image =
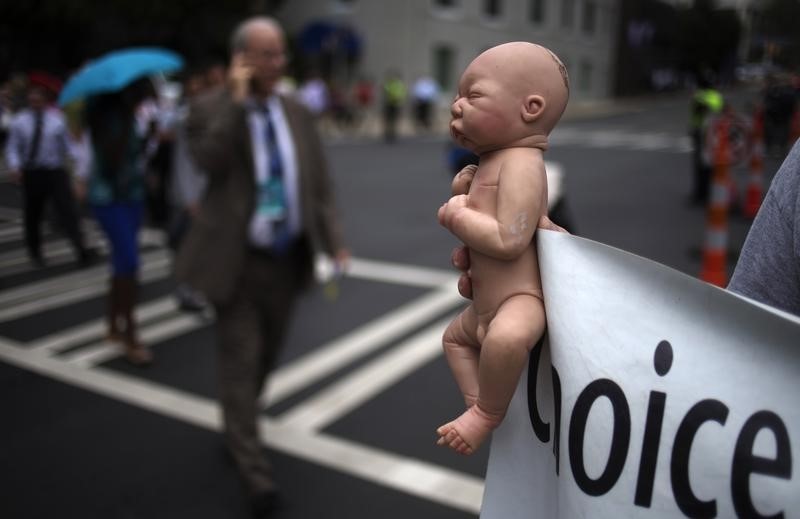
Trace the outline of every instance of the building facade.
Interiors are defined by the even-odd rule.
[[[602,99],[611,95],[613,85],[619,0],[288,0],[275,13],[291,34],[302,34],[305,28],[314,23],[349,28],[358,38],[358,58],[353,70],[348,70],[349,80],[355,74],[381,81],[390,71],[395,71],[407,85],[423,75],[433,77],[442,86],[442,99],[450,99],[455,90],[460,73],[474,57],[487,48],[504,42],[520,40],[540,43],[554,51],[566,64],[570,77],[572,99]]]

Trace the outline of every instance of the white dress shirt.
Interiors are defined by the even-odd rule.
[[[278,96],[273,95],[267,99],[266,103],[276,134],[276,138],[282,161],[284,186],[288,213],[288,228],[292,236],[299,234],[302,225],[299,201],[299,190],[298,167],[295,151],[295,146],[281,102]],[[248,111],[248,118],[253,154],[256,186],[264,183],[269,177],[269,153],[266,142],[266,125],[264,112],[253,101]],[[249,229],[249,237],[252,245],[259,248],[268,248],[273,242],[273,221],[255,211],[251,219]]]
[[[41,135],[38,150],[35,157],[28,164],[28,158],[32,147],[35,128],[35,115],[33,110],[26,109],[15,116],[11,123],[5,150],[7,164],[10,170],[19,170],[36,168],[49,169],[57,169],[66,167],[68,158],[75,159],[77,151],[67,129],[65,118],[60,110],[50,107],[43,110]]]

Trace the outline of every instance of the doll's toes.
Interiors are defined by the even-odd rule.
[[[455,428],[453,428],[448,431],[444,437],[446,443],[452,447],[455,441],[456,442],[462,441],[460,436]]]
[[[471,455],[474,451],[471,446],[462,440],[458,447],[455,448],[456,452],[463,455]]]

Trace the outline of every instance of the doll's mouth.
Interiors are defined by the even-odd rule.
[[[454,141],[459,142],[461,142],[464,138],[464,136],[462,132],[458,130],[458,129],[455,124],[456,123],[451,123],[450,128],[451,137],[452,137]]]

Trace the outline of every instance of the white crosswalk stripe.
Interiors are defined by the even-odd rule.
[[[107,321],[103,318],[99,318],[83,324],[45,336],[28,343],[28,349],[34,352],[51,355],[69,349],[76,345],[98,339],[104,336],[107,330]],[[178,305],[174,297],[166,296],[137,306],[135,313],[136,321],[141,325],[145,325],[149,322],[161,316],[174,313],[178,310]]]
[[[452,313],[465,302],[456,290],[457,275],[453,271],[353,258],[347,277],[426,289],[424,294],[368,322],[276,369],[260,401],[275,405],[340,372],[345,374],[275,418],[261,417],[262,440],[268,446],[294,456],[456,509],[478,513],[483,489],[483,480],[451,469],[326,434],[322,429],[353,411],[441,355],[441,334]],[[0,337],[0,359],[80,387],[213,430],[221,429],[214,402],[100,366],[124,354],[120,345],[106,340],[107,322],[100,317],[21,343]],[[106,295],[110,268],[105,263],[82,270],[61,274],[0,291],[0,323],[33,316]],[[192,314],[181,311],[172,294],[141,303],[135,310],[140,340],[157,351],[164,343],[212,324],[214,313]],[[144,284],[167,279],[171,273],[171,253],[163,248],[163,235],[145,233],[139,241],[152,248],[141,254],[140,282]],[[19,250],[0,254],[0,271],[4,275],[23,272],[28,258]],[[46,246],[48,265],[72,261],[72,251],[64,240],[50,240]],[[8,237],[21,232],[18,221],[0,229]],[[375,353],[376,357],[355,370],[353,365]]]
[[[320,392],[310,399],[296,406],[290,411],[280,416],[280,424],[288,427],[306,430],[321,430],[358,407],[441,354],[441,337],[447,325],[455,316],[451,316],[437,322],[393,348],[365,366],[339,380],[330,387]]]
[[[184,313],[180,313],[168,319],[144,326],[139,326],[139,339],[146,344],[159,344],[207,325],[209,321],[202,316]],[[123,351],[120,344],[103,339],[61,357],[62,361],[84,367],[92,367],[122,355]]]
[[[107,292],[107,275],[100,274],[90,281],[79,278],[57,291],[52,292],[44,291],[45,295],[28,297],[24,300],[0,306],[0,322],[17,319],[70,304],[79,302],[103,295]],[[139,277],[140,283],[148,283],[165,279],[171,274],[170,258],[162,251],[153,251],[142,264]],[[107,267],[103,267],[99,272],[107,272]],[[6,297],[4,293],[0,291],[0,298]]]

